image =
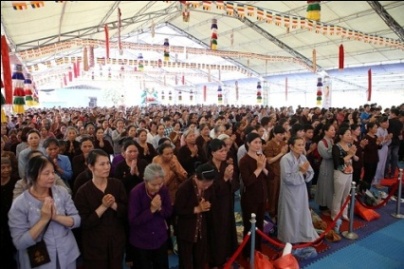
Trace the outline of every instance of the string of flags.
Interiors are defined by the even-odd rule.
[[[45,1],[12,1],[12,6],[15,11],[21,11],[29,9],[27,8],[37,9],[42,8],[45,6]],[[56,3],[73,2],[75,1],[54,1]],[[50,2],[51,1],[46,1],[46,2]]]

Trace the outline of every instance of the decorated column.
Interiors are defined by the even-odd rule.
[[[223,101],[223,98],[222,89],[220,85],[218,87],[217,93],[218,91],[218,104],[221,105]]]
[[[31,106],[35,105],[34,104],[33,99],[33,91],[31,75],[29,74],[27,74],[25,79],[24,82],[24,87],[25,101],[26,105]]]
[[[13,92],[13,109],[14,113],[21,114],[25,112],[25,108],[24,107],[25,103],[24,84],[25,79],[22,70],[22,65],[20,64],[16,64],[15,67],[14,72],[12,76]]]
[[[323,91],[322,93],[323,85],[322,79],[320,76],[317,80],[317,84],[316,103],[317,106],[321,106],[322,100]]]
[[[261,82],[257,82],[257,104],[261,104],[262,102],[262,91]]]
[[[170,56],[169,51],[169,42],[168,38],[165,38],[164,41],[164,61],[169,61]]]
[[[218,43],[217,42],[217,37],[218,39],[217,32],[218,28],[217,23],[217,19],[212,19],[211,32],[212,30],[211,37],[211,49],[216,51]]]

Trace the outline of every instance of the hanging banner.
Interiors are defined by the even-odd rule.
[[[367,101],[369,102],[371,101],[372,87],[372,72],[370,68],[368,71],[368,92]]]
[[[1,35],[1,54],[2,62],[3,80],[4,86],[5,100],[5,104],[7,104],[11,105],[13,101],[13,89],[12,82],[11,65],[9,55],[9,49],[7,41],[5,35]]]
[[[205,84],[203,87],[203,102],[206,102],[207,92],[207,87]]]

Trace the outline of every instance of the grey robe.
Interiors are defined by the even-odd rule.
[[[283,156],[280,162],[281,170],[281,180],[278,213],[278,239],[286,243],[311,242],[319,237],[313,226],[311,215],[308,202],[308,197],[306,183],[311,181],[315,173],[310,165],[305,177],[299,170],[299,165],[307,161],[306,156],[302,155],[297,158],[290,152]]]
[[[318,146],[318,151],[322,158],[322,161],[320,166],[316,192],[315,197],[315,201],[318,205],[322,206],[326,206],[331,209],[332,205],[332,202],[334,190],[333,186],[334,166],[332,152],[333,141],[324,137],[327,142],[327,148],[324,143],[323,140],[319,141]]]

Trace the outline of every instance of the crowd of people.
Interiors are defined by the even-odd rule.
[[[394,178],[399,160],[403,159],[404,104],[383,109],[375,104],[366,104],[358,108],[332,108],[328,109],[299,107],[295,110],[291,107],[276,108],[259,106],[162,106],[119,108],[58,108],[48,109],[30,108],[23,114],[9,115],[1,127],[1,253],[1,263],[8,268],[31,268],[26,249],[43,239],[46,243],[51,261],[37,268],[75,268],[80,263],[86,268],[122,268],[125,263],[129,268],[146,269],[168,268],[168,256],[171,251],[178,255],[180,269],[221,268],[238,247],[234,206],[236,197],[240,197],[244,236],[249,232],[251,213],[256,214],[256,226],[263,231],[264,218],[269,217],[278,227],[277,237],[280,241],[292,243],[311,242],[319,237],[312,223],[309,202],[313,198],[323,214],[336,218],[349,192],[352,180],[357,183],[361,192],[371,188],[382,188],[381,178]],[[342,220],[349,221],[346,208],[342,214]],[[243,253],[247,259],[250,255],[248,245]],[[257,236],[256,249],[261,250],[261,242]]]

